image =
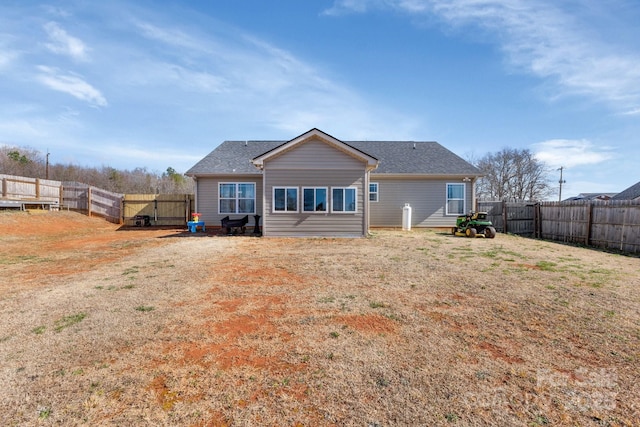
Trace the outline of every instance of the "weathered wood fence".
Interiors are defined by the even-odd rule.
[[[487,212],[497,231],[525,236],[586,245],[606,249],[617,250],[628,253],[640,253],[640,201],[587,201],[547,202],[536,203],[479,201],[477,205],[478,210]]]
[[[2,196],[0,200],[0,207],[22,207],[26,205],[38,205],[66,209],[84,213],[90,216],[100,216],[113,223],[129,225],[135,225],[141,222],[136,217],[148,217],[149,225],[170,226],[184,226],[189,219],[194,207],[194,196],[190,194],[121,194],[112,192],[82,183],[74,182],[64,182],[0,174],[2,185]]]
[[[62,183],[59,181],[48,180],[42,179],[0,174],[2,192],[1,197],[5,199],[40,202],[54,202],[59,204],[62,197]]]
[[[85,213],[89,216],[100,216],[113,223],[120,223],[122,199],[124,195],[105,190],[85,184],[76,182],[63,182],[63,206],[68,209]]]

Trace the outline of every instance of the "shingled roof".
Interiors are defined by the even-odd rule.
[[[640,198],[640,182],[639,182],[619,193],[612,198],[612,200],[634,200]]]
[[[348,145],[380,160],[379,165],[371,174],[408,174],[431,175],[464,175],[477,176],[482,174],[477,168],[436,142],[392,141],[342,141]],[[225,174],[260,174],[250,161],[288,141],[225,141],[187,171],[186,175],[195,176]]]

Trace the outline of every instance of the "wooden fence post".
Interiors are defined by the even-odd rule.
[[[540,217],[541,213],[540,204],[539,202],[534,204],[534,238],[541,238],[541,219]]]
[[[91,217],[92,195],[91,196],[92,190],[91,192],[92,187],[90,185],[87,190],[87,202],[88,216]]]
[[[503,217],[503,232],[506,234],[508,232],[507,213],[507,204],[504,200],[502,201],[503,213],[502,211]]]
[[[36,178],[35,181],[35,197],[36,199],[40,199],[40,182],[39,178]]]
[[[7,188],[8,188],[7,184],[7,180],[6,178],[2,178],[2,196],[3,198],[7,197]]]
[[[593,209],[594,201],[590,201],[590,202],[587,208],[587,215],[586,228],[585,245],[590,247],[591,235]]]

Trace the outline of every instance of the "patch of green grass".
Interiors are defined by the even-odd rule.
[[[537,415],[534,420],[532,425],[538,425],[540,426],[549,424],[549,421],[547,417],[543,415]]]
[[[77,314],[66,316],[56,321],[53,329],[57,332],[59,332],[66,328],[78,323],[82,321],[86,317],[86,313],[81,312]]]
[[[370,307],[375,309],[376,308],[383,308],[387,306],[383,303],[379,302],[371,301],[369,304]]]
[[[38,409],[38,418],[42,420],[48,419],[51,414],[52,411],[51,408],[46,407],[42,407]]]
[[[46,262],[51,260],[50,258],[46,258],[40,257],[36,255],[20,255],[13,257],[4,257],[0,258],[0,264],[7,265],[25,263],[35,263]]]
[[[32,331],[35,334],[43,334],[46,329],[46,327],[44,326],[40,326],[33,328]]]
[[[132,284],[129,284],[124,286],[123,285],[122,289],[132,289],[136,286]]]
[[[329,297],[323,297],[319,299],[318,298],[318,302],[323,303],[331,303],[335,302],[335,297],[331,296],[327,296]]]
[[[125,269],[125,271],[121,274],[123,275],[127,275],[134,274],[139,272],[139,267],[135,266]]]
[[[481,256],[489,258],[496,258],[498,255],[498,251],[494,249],[493,250],[485,251],[486,252],[481,252],[480,255]]]
[[[606,311],[605,312],[605,317],[612,318],[610,317],[614,317],[615,313],[616,312],[612,310],[608,310]]]
[[[380,387],[386,387],[390,384],[389,380],[388,380],[383,377],[378,377],[376,380],[376,385],[378,385]]]
[[[329,336],[333,338],[337,338],[339,337],[339,333],[334,331],[330,333]]]
[[[135,310],[143,312],[149,312],[154,310],[154,307],[152,306],[139,306],[135,308]]]
[[[557,263],[552,262],[548,261],[540,261],[536,263],[536,266],[541,270],[554,272],[552,271],[557,271],[555,267],[557,266]]]
[[[458,421],[459,417],[457,414],[453,413],[448,413],[443,417],[449,422],[454,422]]]

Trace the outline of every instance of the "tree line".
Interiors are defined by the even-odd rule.
[[[171,167],[160,173],[152,172],[143,167],[139,167],[132,170],[120,170],[107,166],[97,167],[85,167],[69,164],[49,164],[47,156],[34,149],[4,146],[0,148],[0,173],[5,174],[67,182],[79,182],[117,193],[140,194],[160,193],[165,194],[177,194],[194,193],[194,183],[192,178],[184,176]]]
[[[59,164],[49,165],[44,155],[36,150],[13,147],[0,147],[0,173],[37,178],[46,178],[59,181],[71,181],[80,182],[118,193],[161,193],[165,194],[190,193],[194,192],[194,183],[192,179],[177,172],[170,166],[162,173],[151,172],[141,166],[132,170],[120,170],[107,166],[98,168]],[[547,199],[556,192],[549,178],[551,171],[544,163],[538,160],[530,150],[522,149],[505,148],[497,152],[488,154],[477,160],[467,160],[478,168],[483,175],[476,183],[476,194],[478,198],[486,200],[511,200],[538,201]]]

